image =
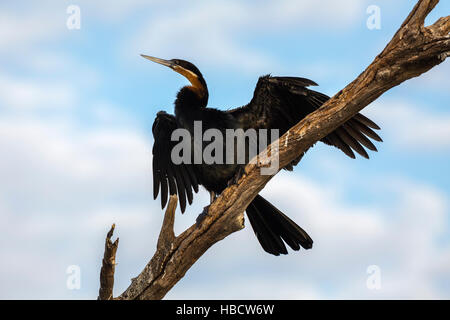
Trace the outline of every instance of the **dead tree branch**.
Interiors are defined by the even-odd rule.
[[[319,109],[306,117],[280,138],[278,146],[270,155],[279,157],[279,168],[283,167],[304,153],[315,143],[345,122],[388,90],[411,78],[418,76],[444,61],[450,54],[450,16],[441,18],[432,25],[425,28],[424,19],[440,0],[419,0],[412,11],[386,47],[360,75]],[[260,175],[260,169],[267,164],[258,162],[246,166],[245,173],[238,183],[227,188],[210,207],[208,216],[204,219],[200,227],[193,225],[176,238],[173,231],[174,215],[177,200],[175,196],[171,197],[165,216],[155,255],[141,273],[117,299],[161,299],[184,275],[191,266],[214,244],[234,232],[240,230],[244,227],[243,211],[273,176]],[[108,273],[108,279],[103,279],[101,284],[107,283],[104,295],[100,289],[100,298],[112,296],[112,286],[111,273]],[[105,247],[105,260],[107,255]]]
[[[115,227],[114,223],[111,228],[106,237],[105,246],[104,257],[102,262],[102,266],[100,274],[100,286],[98,300],[109,300],[113,299],[114,274],[115,270],[115,257],[119,242],[118,237],[113,243],[111,240]]]

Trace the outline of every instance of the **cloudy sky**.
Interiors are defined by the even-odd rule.
[[[307,77],[320,84],[319,91],[333,95],[359,74],[385,46],[413,6],[412,1],[321,0],[235,1],[120,1],[1,1],[0,11],[0,298],[65,299],[96,299],[98,291],[98,278],[106,232],[115,221],[120,242],[117,259],[115,295],[120,294],[142,269],[153,254],[162,217],[158,202],[152,200],[151,171],[151,125],[158,110],[172,111],[175,93],[187,82],[176,73],[140,58],[141,53],[167,58],[180,58],[192,61],[202,70],[210,90],[210,105],[223,109],[242,105],[250,101],[258,76],[266,73]],[[269,256],[260,247],[250,227],[236,233],[217,244],[204,255],[166,297],[170,299],[225,298],[312,299],[450,298],[450,223],[449,219],[450,91],[450,65],[447,61],[419,78],[411,80],[390,91],[363,111],[381,126],[384,141],[370,159],[350,159],[335,149],[318,144],[310,150],[293,173],[280,173],[261,193],[307,230],[314,240],[314,248],[280,257]],[[192,224],[208,200],[207,192],[201,191],[183,216],[177,214],[176,233]],[[381,29],[369,29],[367,7],[376,4],[381,11]],[[71,4],[80,7],[81,29],[67,28],[68,8]],[[450,2],[442,1],[427,19],[427,24],[450,13]],[[70,265],[80,269],[80,289],[67,286]],[[369,286],[372,270],[377,270],[379,289]]]

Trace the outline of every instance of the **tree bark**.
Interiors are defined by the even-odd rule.
[[[259,156],[257,162],[246,165],[245,172],[236,185],[229,186],[211,205],[208,214],[200,226],[192,226],[176,237],[173,232],[174,216],[177,200],[176,196],[172,196],[166,211],[155,255],[140,274],[135,278],[127,289],[117,299],[162,299],[169,290],[182,278],[190,267],[214,244],[232,233],[244,228],[244,212],[248,205],[274,175],[260,175],[260,169],[270,164],[259,160],[268,155],[279,158],[279,168],[283,167],[307,151],[312,145],[348,120],[388,90],[404,81],[418,76],[444,61],[450,54],[450,16],[441,18],[429,27],[424,27],[424,19],[440,0],[419,0],[409,15],[386,47],[358,77],[335,95],[320,108],[303,119],[279,139],[270,153],[271,146]],[[99,299],[112,297],[111,273],[101,273],[101,286]]]
[[[111,240],[115,227],[114,223],[111,228],[106,237],[105,246],[104,257],[102,262],[102,266],[100,274],[100,286],[98,300],[109,300],[113,299],[114,274],[115,270],[115,257],[119,242],[118,237],[113,243]]]

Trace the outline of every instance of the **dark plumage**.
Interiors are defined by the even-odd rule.
[[[188,163],[174,164],[171,160],[171,150],[178,142],[171,142],[171,133],[178,128],[188,129],[193,136],[194,121],[202,121],[202,132],[208,129],[215,128],[224,133],[226,129],[279,129],[280,136],[310,113],[319,108],[330,97],[306,87],[318,85],[309,79],[293,77],[273,77],[268,75],[259,78],[251,102],[245,106],[227,111],[222,111],[207,107],[208,91],[206,83],[201,73],[192,63],[180,59],[166,60],[145,56],[143,57],[169,67],[183,75],[191,82],[191,86],[185,86],[178,92],[175,104],[175,117],[163,111],[158,113],[152,128],[154,137],[153,162],[154,198],[161,192],[161,204],[163,208],[166,206],[169,194],[178,194],[181,211],[185,211],[187,201],[190,205],[193,200],[193,192],[198,192],[198,184],[203,186],[209,191],[219,195],[243,168],[245,164],[192,164]],[[258,239],[264,250],[274,255],[287,254],[285,243],[294,250],[311,248],[313,241],[304,230],[262,197],[258,195],[251,203],[246,210],[249,220]],[[374,151],[378,151],[371,140],[383,141],[374,131],[380,129],[375,123],[361,114],[357,114],[343,125],[325,137],[320,141],[338,148],[351,158],[355,158],[355,152],[366,158],[370,158],[365,148]],[[292,170],[300,159],[297,159],[283,169]],[[210,142],[203,142],[203,148]],[[236,148],[236,144],[230,147]],[[195,155],[191,154],[191,160]]]

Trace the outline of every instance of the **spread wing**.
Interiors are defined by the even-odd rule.
[[[174,116],[170,115],[162,111],[157,113],[157,116],[152,127],[154,139],[153,152],[153,184],[154,198],[156,199],[160,190],[161,196],[161,207],[163,208],[167,205],[168,195],[177,194],[179,200],[181,212],[184,212],[186,207],[186,198],[191,205],[193,198],[193,190],[198,193],[198,182],[192,164],[185,164],[183,163],[176,165],[172,162],[171,155],[172,148],[178,143],[175,141],[171,141],[171,136],[173,131],[179,127]]]
[[[289,129],[310,113],[316,110],[329,99],[329,97],[316,91],[308,89],[307,87],[318,85],[309,79],[292,77],[278,77],[264,76],[259,79],[251,102],[246,106],[229,111],[239,122],[243,128],[256,128],[279,129],[281,135],[288,131]],[[328,145],[332,145],[342,150],[348,157],[355,158],[354,151],[366,158],[369,158],[366,148],[373,151],[378,151],[370,139],[381,142],[383,140],[373,131],[380,129],[375,123],[363,115],[359,113],[321,140]],[[288,166],[287,169],[292,169],[292,166]],[[292,164],[296,164],[295,160]]]

